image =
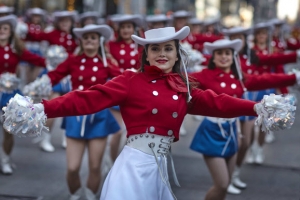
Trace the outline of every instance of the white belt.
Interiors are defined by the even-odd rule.
[[[206,117],[206,119],[214,123],[218,124],[219,127],[222,135],[224,139],[228,138],[227,139],[226,143],[223,149],[221,154],[224,155],[228,147],[230,140],[232,139],[234,143],[236,148],[237,148],[237,143],[235,135],[233,129],[233,123],[236,123],[236,118],[222,118],[210,117]],[[223,129],[222,124],[223,123],[227,123],[225,122],[229,122],[230,126],[230,133],[228,133]]]
[[[163,164],[163,168],[167,170],[167,155],[171,156],[170,157],[172,170],[172,172],[175,184],[180,187],[176,174],[173,160],[171,150],[171,144],[174,140],[174,136],[171,137],[167,136],[162,136],[154,134],[144,133],[143,134],[133,135],[129,136],[127,140],[126,145],[135,149],[137,149],[147,154],[152,155],[154,156],[158,167],[161,178],[164,183],[169,189],[175,200],[177,199],[172,190],[169,182],[167,172],[163,175],[163,171],[159,165]],[[157,156],[161,156],[162,160],[161,158],[162,163],[161,162],[160,164],[158,160]]]

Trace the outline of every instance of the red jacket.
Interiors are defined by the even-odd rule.
[[[140,68],[140,61],[139,63],[140,55],[141,55],[140,52],[141,52],[143,48],[139,47],[138,50],[138,52],[135,52],[135,45],[137,45],[133,42],[129,44],[123,41],[123,40],[121,41],[113,41],[109,42],[108,47],[109,45],[109,50],[112,55],[117,61],[119,65],[119,66],[123,71],[127,69],[135,68],[136,69]]]
[[[71,34],[66,34],[68,33],[64,32],[56,29],[48,33],[41,31],[43,32],[31,32],[29,31],[26,39],[32,41],[47,41],[51,44],[49,45],[59,45],[64,47],[69,54],[72,54],[76,48],[77,46],[76,40],[75,40]]]
[[[102,84],[106,83],[108,78],[112,78],[121,74],[119,67],[114,66],[108,61],[109,66],[104,68],[101,58],[97,55],[94,57],[89,57],[84,54],[76,56],[70,55],[62,64],[58,65],[56,69],[47,73],[51,81],[52,85],[56,85],[63,78],[68,75],[71,75],[72,89],[75,90],[85,90],[96,84]]]
[[[16,54],[11,48],[8,44],[7,46],[3,47],[0,47],[0,61],[1,65],[0,70],[0,74],[4,73],[5,72],[16,73],[16,69],[19,62],[22,61],[26,61],[36,66],[45,67],[45,59],[34,54],[29,52],[28,50],[24,50],[22,54],[20,55]]]
[[[223,39],[223,36],[212,35],[204,34],[191,34],[183,41],[186,41],[192,45],[194,49],[195,49],[201,52],[203,51],[204,43],[207,42],[211,42],[211,43],[217,40],[222,39]]]
[[[191,76],[197,79],[200,83],[199,88],[203,90],[212,89],[215,93],[220,94],[224,93],[231,96],[241,98],[244,92],[243,87],[238,79],[236,79],[232,72],[228,73],[224,73],[220,68],[216,68],[214,69],[204,69],[200,72],[193,73]],[[244,74],[244,78],[243,83],[246,89],[250,91],[262,90],[277,87],[287,86],[294,85],[297,81],[295,75],[275,74],[266,74],[260,75],[254,75]]]
[[[95,113],[106,108],[116,105],[120,105],[121,113],[128,132],[127,136],[131,135],[144,133],[148,132],[164,136],[171,135],[175,135],[175,140],[179,140],[179,130],[184,117],[187,113],[201,115],[217,117],[230,118],[244,115],[251,116],[255,116],[256,114],[253,109],[255,102],[234,98],[224,94],[218,95],[209,89],[205,91],[194,88],[191,92],[192,99],[190,103],[186,103],[186,96],[187,88],[178,74],[165,74],[158,68],[154,66],[145,66],[145,72],[138,72],[126,71],[121,75],[109,81],[105,85],[98,84],[85,91],[74,91],[50,101],[43,100],[46,115],[50,118],[65,116],[75,116]]]

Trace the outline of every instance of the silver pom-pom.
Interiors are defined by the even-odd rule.
[[[284,97],[280,95],[270,94],[272,95],[264,95],[264,96],[263,100],[259,103],[255,105],[256,111],[258,115],[258,117],[255,123],[256,125],[261,126],[261,130],[264,132],[275,131],[287,129],[291,128],[294,122],[295,118],[295,113],[296,109],[295,104],[295,99],[292,95],[288,95]]]
[[[51,45],[48,49],[46,53],[46,66],[49,71],[51,71],[53,70],[68,57],[68,53],[66,51],[64,47],[57,45]]]
[[[41,135],[42,131],[48,131],[48,129],[45,125],[47,118],[43,110],[38,106],[33,103],[30,97],[26,97],[16,94],[9,102],[7,106],[2,109],[4,112],[4,121],[3,126],[5,130],[12,134],[22,137],[33,136],[37,136]]]
[[[188,61],[189,59],[188,66],[188,72],[192,73],[193,72],[201,71],[204,68],[200,64],[206,60],[206,58],[198,51],[192,48],[192,47],[193,46],[186,42],[182,42],[184,43],[181,43],[181,47],[187,52],[188,56]]]
[[[0,76],[0,87],[1,91],[9,93],[11,93],[19,88],[20,83],[20,79],[16,77],[16,74],[11,73],[7,72],[6,73],[2,73]]]
[[[34,101],[35,103],[47,98],[51,95],[52,90],[52,86],[50,78],[46,74],[39,78],[37,79],[33,82],[25,86],[23,90],[23,95],[31,97]]]

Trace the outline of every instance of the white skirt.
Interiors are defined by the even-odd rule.
[[[101,194],[100,200],[172,200],[174,199],[170,191],[167,186],[162,180],[160,176],[157,164],[154,156],[145,153],[139,150],[130,147],[126,145],[116,160],[107,177],[104,183]],[[165,177],[168,181],[168,174],[166,166],[161,162],[167,162],[165,158],[161,157],[158,157],[158,161]]]

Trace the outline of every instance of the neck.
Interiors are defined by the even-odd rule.
[[[132,43],[132,39],[130,38],[126,39],[123,39],[125,43],[129,44]]]
[[[258,48],[262,50],[266,48],[267,47],[266,43],[258,43],[257,46],[260,47]]]
[[[88,50],[84,51],[85,55],[89,57],[93,57],[97,55],[98,51],[96,50]]]
[[[217,67],[225,73],[230,73],[231,69],[230,67],[222,68]]]
[[[3,47],[7,45],[8,44],[8,40],[0,40],[0,46]]]

